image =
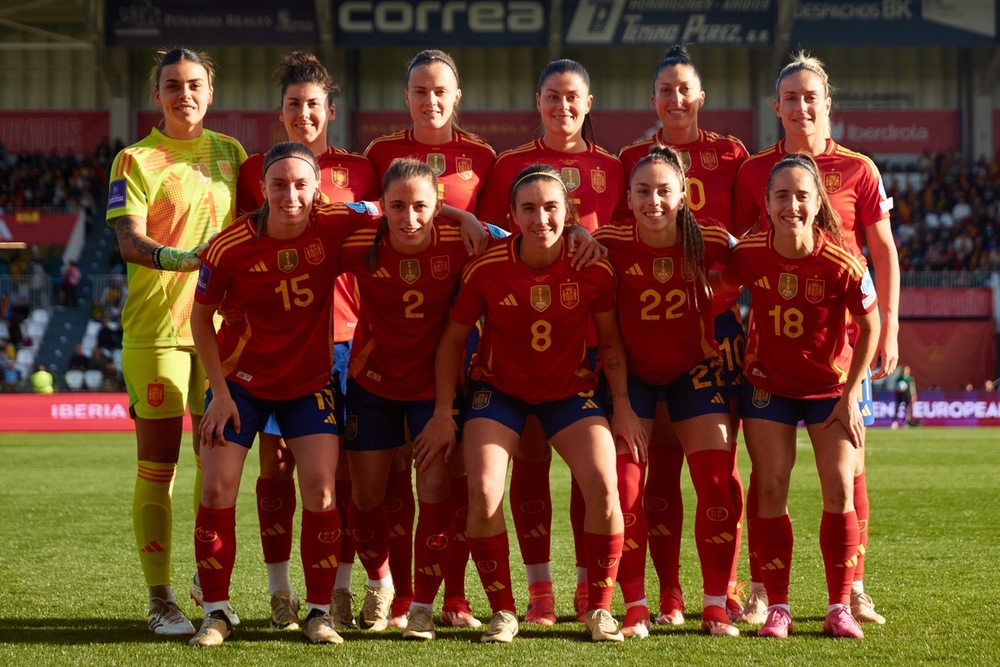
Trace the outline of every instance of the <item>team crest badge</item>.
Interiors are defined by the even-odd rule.
[[[831,194],[840,190],[842,183],[842,173],[838,171],[836,172],[828,172],[823,175],[823,180],[826,190]]]
[[[341,189],[349,187],[349,169],[342,167],[335,167],[330,170],[331,181],[334,186]]]
[[[446,166],[446,160],[444,154],[438,153],[429,153],[426,157],[426,162],[436,176],[440,176],[445,172]]]
[[[447,256],[438,256],[430,259],[432,275],[435,279],[442,280],[448,276],[450,272],[450,258]]]
[[[673,259],[669,257],[662,258],[655,258],[653,261],[653,275],[659,282],[664,283],[668,281],[672,277],[674,268],[673,265]]]
[[[342,534],[340,529],[333,530],[328,530],[320,531],[317,535],[317,537],[320,542],[329,544],[341,539]]]
[[[464,180],[471,180],[474,174],[473,171],[473,163],[470,158],[460,157],[455,159],[457,175]]]
[[[572,192],[579,187],[581,182],[579,169],[574,167],[565,167],[561,169],[560,174],[565,185],[568,191]]]
[[[703,167],[708,170],[712,170],[716,169],[719,163],[717,154],[715,150],[705,150],[700,152],[700,160]]]
[[[233,171],[231,162],[228,160],[218,160],[217,164],[219,171],[223,178],[227,181],[233,181]]]
[[[680,151],[679,155],[683,169],[686,173],[690,169],[691,165],[691,154],[687,151]]]
[[[606,189],[606,176],[605,172],[599,169],[591,169],[591,184],[594,191],[598,193],[603,193]]]
[[[325,258],[325,253],[324,248],[320,239],[317,239],[307,244],[303,251],[307,262],[313,265],[319,265]]]
[[[151,383],[147,385],[147,403],[152,407],[157,408],[162,406],[165,398],[165,386],[161,383]]]
[[[358,431],[357,415],[351,414],[346,416],[345,435],[347,439],[352,440],[357,439]]]
[[[778,293],[787,300],[791,299],[798,293],[798,278],[796,275],[788,273],[781,273],[778,282]]]
[[[400,260],[400,277],[408,283],[413,284],[420,276],[420,265],[419,260],[414,259]]]
[[[204,163],[199,162],[191,164],[191,168],[195,173],[195,177],[198,182],[203,185],[208,185],[212,181],[209,167]]]
[[[472,397],[471,406],[473,410],[482,410],[489,406],[491,399],[491,390],[477,390]]]
[[[551,304],[551,293],[549,285],[538,285],[531,287],[530,293],[530,301],[533,308],[540,312],[544,312]]]
[[[560,285],[560,301],[563,306],[568,309],[576,308],[580,301],[580,293],[578,283],[568,283]]]
[[[752,403],[755,408],[761,409],[765,408],[769,405],[771,397],[770,393],[760,389],[754,388],[752,396]]]
[[[825,295],[825,281],[821,279],[810,278],[806,280],[806,287],[805,298],[811,303],[817,304],[821,302]]]
[[[299,262],[298,254],[297,250],[293,248],[279,251],[277,255],[278,268],[284,272],[289,273],[297,267]]]

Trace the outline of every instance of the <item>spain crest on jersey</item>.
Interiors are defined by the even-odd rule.
[[[196,180],[203,185],[208,185],[211,181],[211,174],[207,164],[202,162],[192,163],[191,167],[195,175]]]
[[[580,292],[578,283],[573,282],[560,285],[560,302],[562,306],[568,309],[576,308],[580,301]]]
[[[491,398],[491,390],[477,390],[472,396],[471,407],[474,410],[481,410],[489,406]]]
[[[223,178],[227,181],[232,181],[234,174],[231,162],[228,160],[220,160],[215,164],[217,164],[219,171]]]
[[[761,409],[765,408],[769,405],[771,397],[771,393],[758,388],[754,388],[752,395],[752,403],[755,408]]]
[[[798,293],[798,276],[788,273],[781,273],[778,282],[778,293],[787,300],[791,299]]]
[[[806,285],[805,298],[811,303],[817,304],[821,302],[825,295],[825,280],[816,278],[810,278],[806,280]]]
[[[432,275],[435,279],[442,280],[448,276],[450,272],[450,259],[448,255],[433,257],[430,260]]]
[[[690,168],[692,163],[690,153],[687,151],[679,151],[679,155],[680,159],[684,172],[687,172]]]
[[[659,282],[664,283],[671,279],[674,271],[673,259],[669,257],[665,257],[661,258],[655,258],[653,261],[653,275]]]
[[[319,265],[325,258],[325,253],[324,248],[320,239],[315,239],[305,246],[303,250],[307,262],[313,265]]]
[[[700,152],[700,160],[703,167],[708,170],[713,170],[717,168],[719,163],[717,152],[714,150],[704,150]]]
[[[579,169],[574,167],[565,167],[561,169],[560,174],[565,185],[568,191],[572,192],[579,187],[581,183]]]
[[[420,277],[421,270],[419,260],[415,259],[406,259],[400,261],[400,277],[406,282],[412,284]]]
[[[457,175],[464,180],[471,180],[474,174],[473,169],[473,162],[471,158],[463,157],[458,157],[455,161],[456,171]]]
[[[549,285],[537,285],[530,288],[530,301],[533,308],[540,312],[544,312],[551,304],[551,293]]]
[[[831,172],[823,173],[823,180],[826,190],[831,194],[839,191],[842,185],[842,173],[838,171]]]
[[[147,402],[151,407],[156,408],[163,405],[165,397],[165,386],[161,383],[151,383],[147,385]]]
[[[436,176],[440,176],[445,172],[446,166],[446,159],[443,153],[428,153],[426,157],[426,163],[431,169]]]
[[[357,415],[353,414],[348,414],[345,421],[345,437],[349,440],[355,440],[358,434],[358,422]]]
[[[341,189],[349,187],[349,170],[345,167],[335,167],[330,169],[329,174],[330,172],[331,183],[336,187]]]
[[[298,253],[296,249],[292,248],[278,251],[277,258],[278,268],[282,271],[288,273],[292,271],[297,267],[299,262]]]
[[[591,184],[594,191],[598,193],[603,193],[606,189],[606,175],[604,171],[599,169],[591,169]]]

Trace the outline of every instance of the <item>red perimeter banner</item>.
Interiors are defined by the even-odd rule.
[[[64,245],[68,243],[76,226],[84,221],[82,209],[66,213],[46,213],[39,209],[27,208],[15,208],[0,213],[0,242],[16,242],[32,244],[49,244]]]
[[[134,431],[134,425],[128,411],[128,395],[124,393],[59,393],[46,395],[7,393],[0,395],[0,412],[5,416],[0,422],[0,432],[27,432]],[[186,415],[184,419],[184,429],[191,429],[190,417]]]
[[[899,317],[904,318],[962,318],[993,317],[993,297],[992,290],[987,288],[907,288],[901,290]]]
[[[0,111],[0,140],[10,153],[39,153],[48,154],[52,152],[76,154],[93,153],[99,144],[109,138],[109,113],[104,110],[81,110],[59,111],[22,110],[18,111]]]
[[[526,111],[462,111],[459,115],[459,122],[462,127],[476,134],[486,141],[498,152],[514,148],[541,136],[539,114],[534,110]],[[590,113],[600,147],[616,154],[631,142],[653,135],[659,127],[659,120],[651,108],[647,111],[625,110],[595,110]],[[744,110],[716,110],[704,109],[699,112],[699,124],[701,128],[739,137],[752,150],[754,135],[753,112]],[[373,139],[411,126],[411,120],[407,111],[359,111],[357,115],[358,142],[357,151],[362,152]]]
[[[236,138],[249,154],[265,152],[275,144],[287,140],[287,134],[283,125],[278,116],[278,110],[262,111],[210,110],[205,117],[204,126],[209,129]],[[161,127],[162,112],[154,110],[136,111],[136,141],[148,135],[152,127]]]
[[[919,154],[926,149],[935,152],[955,150],[959,145],[958,127],[959,123],[958,112],[954,110],[906,110],[898,109],[871,111],[834,109],[831,115],[831,133],[833,139],[847,148],[868,154]]]
[[[996,357],[994,323],[991,319],[983,320],[952,320],[936,321],[901,321],[899,333],[899,365],[910,365],[919,387],[936,386],[944,390],[962,389],[970,382],[975,387],[982,387],[987,379],[995,379]]]

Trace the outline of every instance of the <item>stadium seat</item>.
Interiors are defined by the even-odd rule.
[[[84,379],[84,372],[80,370],[68,370],[65,374],[64,378],[67,388],[71,391],[79,391],[83,389]]]
[[[122,371],[122,350],[119,348],[112,350],[112,355],[113,361],[116,369],[120,374]]]
[[[0,338],[9,339],[10,335],[9,326],[5,320],[0,320]]]
[[[97,344],[97,338],[96,333],[92,335],[88,333],[89,334],[85,334],[81,342],[84,354],[88,356],[92,356],[93,350]]]
[[[36,308],[31,312],[30,319],[33,322],[37,322],[43,326],[47,326],[49,322],[49,315],[48,311],[42,308]]]
[[[99,389],[103,381],[103,373],[98,369],[90,369],[84,372],[84,381],[88,389],[92,391],[95,391]]]
[[[27,333],[34,341],[34,346],[38,346],[45,333],[46,326],[39,322],[33,320],[28,322]]]
[[[95,339],[101,328],[101,323],[93,320],[89,320],[86,327],[85,336],[93,336]]]
[[[22,348],[17,351],[16,360],[17,363],[31,368],[34,364],[35,354],[33,350],[28,348]]]

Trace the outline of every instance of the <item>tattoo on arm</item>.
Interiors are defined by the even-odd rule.
[[[116,234],[121,249],[131,248],[132,252],[128,254],[127,260],[149,267],[153,267],[153,252],[160,244],[147,236],[139,221],[129,216],[123,216],[116,221],[115,228]],[[138,262],[135,258],[141,258]]]

